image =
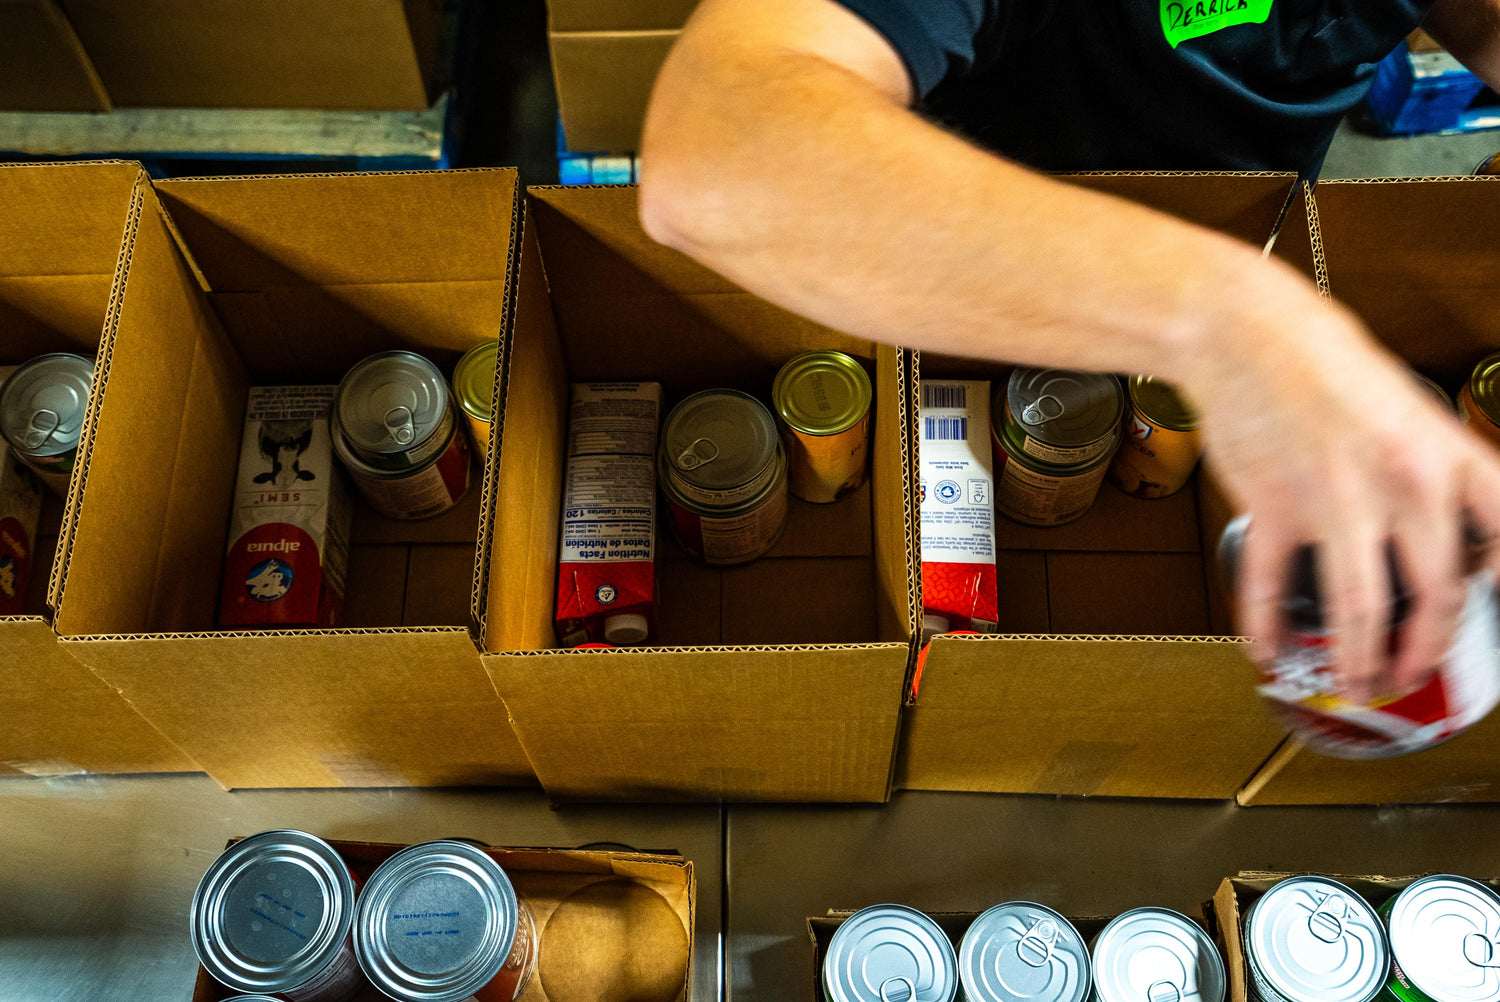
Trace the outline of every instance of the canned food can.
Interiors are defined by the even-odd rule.
[[[831,503],[848,495],[864,484],[869,458],[870,410],[873,394],[869,376],[854,357],[835,351],[808,351],[794,357],[783,366],[773,383],[772,398],[787,453],[789,490],[801,499],[815,503]]]
[[[1474,430],[1494,444],[1500,447],[1500,352],[1486,357],[1477,364],[1459,394],[1460,418]]]
[[[1395,1002],[1495,1002],[1500,999],[1500,897],[1491,888],[1462,876],[1433,875],[1416,881],[1382,905],[1380,912],[1388,927],[1392,960],[1384,997]]]
[[[1345,885],[1325,877],[1303,876],[1282,880],[1251,905],[1244,918],[1243,948],[1253,987],[1252,997],[1262,1002],[1371,1002],[1386,984],[1390,958],[1384,927],[1371,905]]]
[[[1454,399],[1442,386],[1432,379],[1413,370],[1411,374],[1435,400],[1441,404],[1445,410],[1455,413],[1461,413]]]
[[[1286,625],[1280,651],[1262,668],[1258,691],[1278,712],[1305,746],[1324,755],[1354,759],[1393,757],[1429,748],[1463,732],[1489,714],[1500,701],[1500,639],[1493,574],[1481,569],[1468,575],[1457,629],[1442,661],[1417,691],[1408,694],[1380,696],[1368,704],[1348,702],[1339,692],[1334,637],[1325,624],[1320,596],[1315,549],[1304,545],[1294,559],[1291,592],[1283,604]],[[1401,584],[1393,551],[1387,551],[1387,564],[1392,593],[1387,649],[1396,649],[1410,611],[1410,597]],[[1243,515],[1227,525],[1219,544],[1219,560],[1227,581],[1234,582],[1249,518]]]
[[[271,994],[287,1002],[345,1002],[367,986],[354,952],[351,933],[355,916],[356,880],[345,862],[327,842],[303,832],[277,829],[240,840],[219,856],[199,883],[191,905],[190,932],[194,949],[205,970],[219,982],[239,992]]]
[[[493,417],[494,397],[499,344],[498,339],[488,339],[477,344],[462,356],[454,369],[452,385],[459,406],[466,416],[473,442],[482,453],[487,453]]]
[[[668,414],[662,432],[657,471],[675,537],[686,551],[710,564],[727,565],[745,563],[767,553],[782,534],[787,510],[787,461],[772,415],[758,400],[742,392],[727,390],[703,390],[684,399]]]
[[[1487,175],[1500,175],[1500,152],[1489,157],[1480,164],[1473,173],[1476,175],[1482,176]]]
[[[996,905],[979,916],[964,935],[957,955],[963,1002],[1086,1002],[1092,987],[1091,962],[1087,946],[1075,927],[1059,913],[1037,903],[1017,901]]]
[[[959,984],[956,953],[946,934],[930,917],[914,909],[894,903],[871,906],[854,913],[839,926],[829,944],[822,971],[824,994],[829,1002],[954,1002]]]
[[[366,501],[378,512],[393,519],[412,520],[436,516],[454,507],[467,491],[471,477],[469,443],[455,417],[451,393],[439,370],[428,360],[411,352],[391,351],[370,356],[351,368],[337,388],[331,420],[334,448]]]
[[[66,495],[74,465],[92,383],[94,366],[90,360],[76,354],[56,353],[39,356],[15,369],[0,388],[0,432],[18,458],[39,475],[48,488],[60,496]]]
[[[1116,376],[1051,369],[1018,368],[1013,371],[994,410],[998,436],[1009,444],[1013,454],[1050,467],[1076,468],[1089,467],[1101,458],[1108,459],[1118,445],[1126,398]]]
[[[1150,376],[1136,375],[1128,383],[1130,406],[1122,441],[1108,470],[1109,480],[1127,494],[1144,499],[1163,498],[1174,494],[1188,483],[1201,455],[1198,413],[1171,386]]]
[[[499,864],[474,844],[457,840],[438,840],[408,847],[387,859],[371,876],[361,896],[355,926],[355,948],[366,976],[385,995],[400,1002],[513,1002],[526,988],[538,957],[534,917]]]
[[[1004,432],[1003,419],[997,417],[992,420],[991,432],[995,453],[995,504],[997,511],[1020,523],[1041,527],[1062,525],[1082,517],[1094,503],[1111,461],[1112,447],[1119,442],[1120,424],[1113,427],[1110,447],[1087,462],[1068,466],[1056,466],[1041,462],[1025,452]],[[992,414],[997,416],[1006,413],[1005,402],[997,392]]]
[[[1166,908],[1146,907],[1125,912],[1110,922],[1095,938],[1093,945],[1094,998],[1101,1002],[1224,1002],[1227,984],[1223,960],[1203,929],[1184,915]]]

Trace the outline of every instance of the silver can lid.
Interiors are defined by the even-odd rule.
[[[1125,395],[1118,379],[1114,375],[1022,367],[1013,371],[1006,386],[1005,403],[1012,421],[1027,436],[1055,447],[1084,447],[1112,434],[1122,425],[1125,401]]]
[[[243,992],[275,993],[293,989],[322,972],[342,951],[354,919],[355,884],[347,865],[333,848],[317,837],[298,831],[275,829],[240,840],[217,858],[199,883],[191,906],[190,929],[194,949],[205,970],[223,984]]]
[[[1182,914],[1165,908],[1147,907],[1127,911],[1110,922],[1095,940],[1093,952],[1094,983],[1101,1002],[1224,1002],[1226,979],[1222,958],[1202,928]]]
[[[1389,916],[1390,944],[1396,963],[1415,988],[1438,1002],[1493,1002],[1500,999],[1500,898],[1492,889],[1467,878],[1450,875],[1425,876],[1407,887],[1394,899]]]
[[[9,443],[20,452],[40,457],[61,455],[77,447],[92,383],[94,366],[90,360],[76,354],[56,353],[38,357],[19,367],[6,379],[0,392],[0,430]]]
[[[1017,901],[995,905],[977,918],[966,933],[958,951],[959,974],[967,1002],[1084,1002],[1091,989],[1091,962],[1086,944],[1073,925],[1056,911],[1035,903]]]
[[[666,419],[662,435],[662,450],[668,469],[694,487],[716,491],[731,490],[753,481],[775,462],[779,445],[778,431],[771,412],[756,398],[736,390],[717,389],[697,392],[687,397],[674,407]]]
[[[351,368],[338,385],[335,404],[342,433],[357,450],[375,456],[403,453],[418,446],[432,436],[447,414],[450,400],[447,383],[439,369],[428,359],[407,351],[389,351],[367,357]]]
[[[1370,1002],[1386,983],[1390,963],[1384,928],[1377,914],[1363,898],[1341,883],[1322,877],[1291,877],[1275,885],[1251,906],[1245,921],[1246,958],[1253,971],[1288,1002]]]
[[[856,912],[841,924],[831,940],[823,966],[824,989],[829,1002],[952,1002],[956,995],[958,983],[956,954],[946,934],[931,918],[921,912],[900,904],[875,905]]]
[[[456,840],[439,840],[411,846],[388,858],[371,876],[360,898],[355,933],[355,952],[368,979],[385,994],[402,1002],[461,1002],[482,989],[500,973],[514,945],[519,923],[519,903],[511,882],[499,864],[476,846]]]

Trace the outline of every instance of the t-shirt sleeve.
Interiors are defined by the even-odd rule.
[[[925,96],[952,70],[965,71],[975,62],[975,38],[1007,0],[835,0],[841,5],[858,15],[883,35],[903,59],[919,96]]]

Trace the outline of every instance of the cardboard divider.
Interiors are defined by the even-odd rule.
[[[643,1002],[688,1002],[697,885],[692,862],[675,855],[611,851],[483,847],[506,872],[518,894],[531,909],[537,930],[538,952],[534,974],[516,1002],[584,1002],[588,1000],[626,998]],[[362,885],[382,862],[401,849],[402,845],[332,840],[329,844],[339,852]],[[217,1002],[235,995],[199,967],[191,1002]],[[356,996],[355,1002],[379,1002],[386,997],[371,987]]]
[[[40,354],[66,351],[93,357],[112,325],[111,290],[119,281],[120,240],[147,180],[137,164],[104,162],[30,166],[0,164],[0,203],[7,207],[0,224],[0,365],[19,365]],[[59,644],[48,622],[48,582],[65,534],[64,501],[48,491],[44,500],[23,616],[0,616],[0,649],[5,652],[5,671],[0,673],[0,773],[45,776],[84,772],[105,773],[196,771],[197,766]]]
[[[1321,181],[1300,213],[1289,217],[1285,239],[1298,248],[1309,247],[1333,297],[1353,309],[1383,343],[1413,367],[1455,394],[1477,361],[1500,348],[1500,239],[1500,179],[1487,177]],[[1493,714],[1466,733],[1424,752],[1378,761],[1349,761],[1320,756],[1289,741],[1241,790],[1238,800],[1244,805],[1475,802],[1500,802],[1500,715]]]
[[[141,210],[126,235],[117,327],[106,340],[86,433],[71,534],[52,589],[65,649],[110,682],[226,788],[531,783],[532,773],[479,663],[472,609],[483,608],[479,555],[487,538],[492,470],[482,452],[465,501],[429,522],[401,523],[378,517],[356,500],[346,620],[342,629],[230,633],[215,628],[232,493],[249,386],[337,382],[350,365],[377,351],[401,347],[425,355],[448,374],[464,349],[504,331],[518,193],[514,170],[409,174],[257,177],[163,182],[141,192]]]
[[[1286,731],[1268,717],[1253,690],[1253,672],[1232,629],[1212,550],[1231,512],[1209,476],[1201,471],[1187,488],[1167,500],[1134,500],[1106,482],[1093,509],[1076,523],[1042,530],[996,516],[1001,632],[983,637],[937,636],[924,655],[919,683],[910,690],[895,784],[909,789],[1114,796],[1228,798],[1277,749]],[[1145,204],[1260,247],[1267,245],[1286,211],[1296,205],[1295,177],[1279,174],[1103,174],[1066,175],[1063,180]],[[1009,365],[923,354],[918,360],[919,378],[1003,379]]]
[[[909,366],[902,352],[837,333],[774,308],[652,240],[639,227],[632,188],[530,190],[514,319],[502,376],[505,408],[491,559],[485,666],[549,795],[564,799],[882,800],[887,796],[900,699],[915,623],[911,536]],[[863,362],[875,387],[870,484],[854,497],[832,506],[792,504],[785,536],[771,555],[739,568],[711,568],[683,558],[659,527],[660,646],[606,651],[557,651],[553,623],[566,404],[571,380],[654,380],[663,383],[667,407],[696,389],[735,386],[767,400],[774,374],[794,353],[816,347],[843,350]]]

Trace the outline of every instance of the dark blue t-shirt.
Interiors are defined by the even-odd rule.
[[[1338,122],[1367,93],[1376,64],[1419,24],[1432,0],[846,0],[837,0],[879,30],[901,54],[928,113],[980,143],[1044,171],[1269,169],[1316,173]]]

